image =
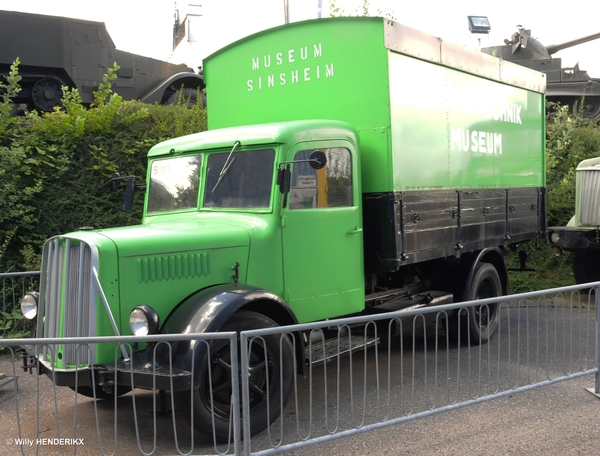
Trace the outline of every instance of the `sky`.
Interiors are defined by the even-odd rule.
[[[500,45],[515,32],[517,24],[532,30],[532,35],[545,45],[557,44],[600,31],[598,0],[580,0],[576,2],[564,2],[554,9],[545,1],[504,2],[492,0],[370,0],[371,13],[375,13],[378,9],[391,12],[396,21],[440,38],[472,48]],[[0,10],[19,11],[79,18],[104,22],[117,48],[121,50],[165,60],[179,57],[172,55],[172,27],[174,22],[175,0],[104,0],[100,2],[88,0],[0,0]],[[178,0],[180,9],[184,9],[189,2],[202,5],[206,20],[205,39],[208,53],[250,34],[284,23],[284,0]],[[554,55],[563,59],[563,66],[572,66],[577,63],[593,77],[600,78],[600,39],[559,52]],[[317,18],[319,0],[288,0],[291,21]],[[488,16],[492,29],[489,35],[473,35],[468,31],[467,15]],[[356,11],[362,4],[363,0],[335,0],[336,5],[349,12]],[[329,0],[321,0],[323,17],[329,16]],[[184,63],[194,66],[192,62],[173,61],[173,63]]]

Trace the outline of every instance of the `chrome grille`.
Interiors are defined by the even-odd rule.
[[[42,334],[46,338],[69,337],[83,337],[95,335],[95,319],[97,292],[92,275],[92,268],[97,266],[97,256],[94,249],[91,245],[76,239],[65,237],[55,237],[47,241],[44,247],[42,263],[42,275],[40,295],[40,313],[43,317],[43,329],[38,327],[38,334]],[[77,352],[74,344],[55,345],[44,348],[44,356],[58,366],[69,367],[93,363],[93,351],[82,349]]]
[[[600,209],[598,203],[598,195],[600,195],[600,168],[586,168],[588,169],[577,170],[581,183],[579,192],[580,198],[580,216],[582,224],[589,225],[600,226]]]

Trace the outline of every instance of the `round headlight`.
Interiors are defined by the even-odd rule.
[[[560,240],[560,234],[556,232],[552,232],[550,235],[550,242],[553,244],[555,244],[559,242]]]
[[[159,328],[159,318],[156,312],[151,307],[144,305],[137,306],[131,311],[129,320],[132,333],[137,336],[143,336],[157,333]]]
[[[24,317],[30,320],[34,319],[37,314],[38,303],[39,293],[35,292],[28,292],[22,299],[20,304],[22,313]]]

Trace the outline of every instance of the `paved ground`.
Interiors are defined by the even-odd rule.
[[[600,429],[600,400],[584,389],[594,386],[594,376],[587,376],[582,378],[470,407],[337,441],[298,450],[290,453],[296,455],[342,454],[346,456],[373,455],[549,455],[599,455]]]
[[[519,394],[454,411],[331,442],[292,451],[287,454],[305,455],[342,454],[347,455],[425,455],[434,454],[459,455],[596,455],[600,439],[600,400],[584,389],[594,386],[594,376],[587,376],[533,391]],[[79,397],[77,435],[68,427],[73,421],[72,406],[73,396],[71,390],[60,388],[59,400],[69,412],[60,421],[63,428],[60,436],[84,438],[85,444],[77,447],[77,452],[73,453],[73,447],[67,447],[65,454],[101,454],[95,430],[95,416],[91,400]],[[24,454],[16,446],[8,444],[8,439],[19,437],[19,431],[14,415],[14,397],[11,383],[0,388],[0,420],[1,426],[0,455],[35,454],[35,448],[24,448]],[[21,374],[19,401],[21,412],[21,436],[35,439],[35,424],[36,397],[33,391],[37,377]],[[42,394],[40,398],[40,438],[57,438],[53,397]],[[132,424],[119,421],[117,454],[139,454],[136,437],[126,430]],[[104,453],[111,454],[113,450],[113,414],[110,406],[105,403],[100,408],[100,419],[110,432],[104,434]],[[171,422],[159,421],[159,436],[155,454],[169,454],[173,452],[172,440],[161,434],[163,425],[168,435]],[[141,423],[142,429],[146,430],[144,449],[149,454],[153,449],[149,418],[147,424]],[[38,454],[60,454],[57,446],[42,446]],[[0,364],[5,372],[8,362],[4,356]],[[196,448],[204,454],[211,448]],[[45,377],[39,377],[43,386],[46,382]],[[185,433],[185,424],[178,426]]]

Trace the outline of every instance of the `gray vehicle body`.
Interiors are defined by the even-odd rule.
[[[189,94],[204,88],[203,76],[186,67],[126,52],[116,49],[104,23],[78,19],[7,11],[0,11],[0,77],[7,75],[13,62],[18,57],[20,61],[19,70],[21,91],[13,102],[26,104],[30,107],[43,111],[50,111],[59,104],[62,96],[62,85],[78,89],[84,104],[93,103],[93,91],[97,89],[108,69],[117,63],[120,68],[117,73],[117,79],[112,83],[114,91],[127,100],[138,99],[145,102],[167,103],[174,100],[174,96],[180,89],[186,89]]]

